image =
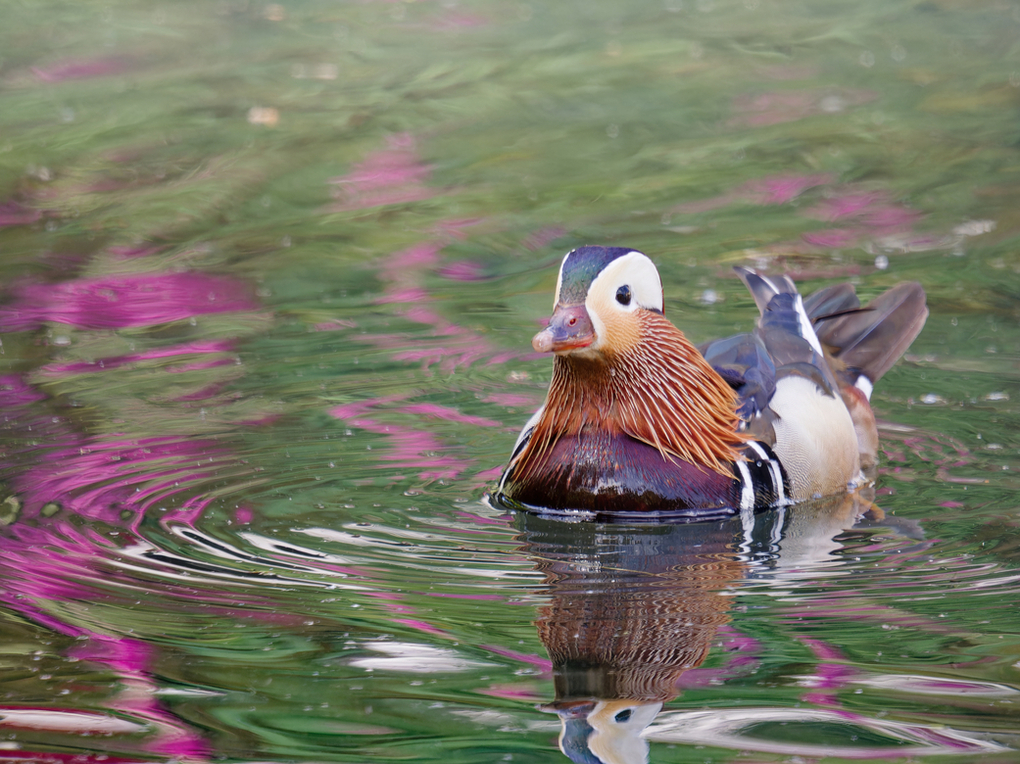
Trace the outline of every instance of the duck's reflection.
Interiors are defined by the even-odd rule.
[[[648,747],[642,733],[666,703],[677,696],[681,675],[703,663],[720,628],[727,623],[735,585],[749,576],[797,576],[802,563],[823,561],[839,545],[833,538],[875,509],[856,494],[821,503],[707,524],[634,526],[570,523],[522,514],[519,521],[526,550],[544,574],[550,601],[538,611],[537,631],[553,663],[555,698],[542,709],[557,713],[561,721],[560,748],[572,761],[588,764],[638,764],[647,761]]]

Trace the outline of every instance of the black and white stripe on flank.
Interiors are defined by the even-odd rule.
[[[778,458],[766,444],[756,441],[749,441],[746,445],[745,455],[748,460],[736,463],[741,482],[741,509],[748,507],[762,507],[782,505],[786,503],[788,492],[788,483],[786,474]]]
[[[497,493],[502,493],[508,480],[514,469],[516,460],[522,452],[532,437],[535,428],[545,408],[543,404],[533,415],[525,425],[522,431],[516,441],[507,467],[502,475],[497,488]]]

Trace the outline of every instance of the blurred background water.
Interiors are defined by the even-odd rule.
[[[295,2],[6,2],[0,3],[0,613],[0,759],[50,761],[568,761],[632,762],[1017,761],[1020,738],[1020,551],[1017,414],[1020,343],[1020,3],[993,0],[766,0]],[[502,514],[482,500],[549,381],[550,360],[533,355],[528,340],[549,311],[559,258],[582,242],[636,247],[654,257],[664,277],[667,313],[695,342],[749,328],[757,311],[729,268],[740,263],[793,275],[806,290],[850,278],[865,299],[906,278],[924,283],[932,313],[923,335],[875,391],[883,441],[876,497],[886,519],[853,525],[859,508],[845,501],[761,515],[755,524],[649,527],[567,525]]]

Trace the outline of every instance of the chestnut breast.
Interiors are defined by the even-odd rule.
[[[666,460],[658,449],[623,434],[600,429],[591,429],[560,437],[528,474],[507,482],[506,497],[521,503],[554,509],[578,509],[619,512],[637,511],[644,512],[690,509],[715,509],[740,506],[741,486],[737,478],[678,459]]]

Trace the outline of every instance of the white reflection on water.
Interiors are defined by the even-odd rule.
[[[12,708],[0,707],[0,727],[16,728],[78,734],[90,734],[107,735],[140,733],[146,730],[148,726],[105,714],[82,711],[68,711],[40,708]]]
[[[431,647],[427,645],[401,642],[369,641],[364,646],[383,655],[356,658],[349,661],[349,665],[365,669],[420,673],[439,673],[456,672],[495,666],[496,664],[462,658],[453,649]]]
[[[659,742],[697,744],[794,756],[817,757],[837,756],[847,759],[878,759],[939,754],[981,754],[1009,751],[1007,747],[983,738],[946,727],[935,728],[870,718],[852,712],[805,708],[737,708],[701,711],[666,713],[645,732],[649,739]],[[794,735],[793,725],[838,725],[846,730],[846,740],[855,734],[892,738],[903,742],[877,745],[814,744],[763,738],[753,727],[764,724],[783,725],[787,735]],[[817,733],[806,726],[802,735],[817,738]]]
[[[854,680],[854,684],[860,684],[880,689],[927,695],[975,696],[982,697],[1003,697],[1020,695],[1020,690],[1002,684],[969,680],[962,680],[920,675],[900,675],[888,674]]]

